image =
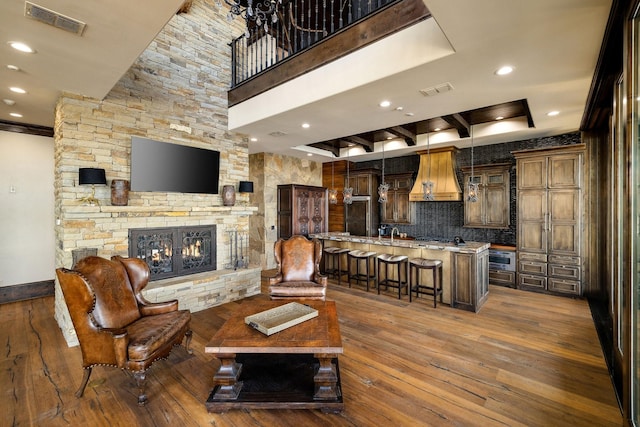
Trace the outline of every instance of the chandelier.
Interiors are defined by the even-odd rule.
[[[431,166],[430,149],[430,145],[429,134],[427,131],[427,144],[428,168],[427,181],[422,181],[423,195],[423,199],[426,201],[434,201],[434,195],[433,190],[434,184],[430,178]]]
[[[473,130],[473,126],[470,126],[471,146],[471,174],[469,178],[468,187],[468,193],[467,200],[472,203],[477,202],[478,198],[479,185],[476,181],[474,174],[474,145]]]
[[[258,27],[263,27],[265,32],[269,32],[269,20],[273,25],[278,21],[277,10],[278,5],[281,5],[282,0],[224,0],[225,3],[231,7],[227,16],[227,21],[235,20],[235,16],[240,16],[245,20],[246,24],[245,36],[248,38],[250,35],[249,31],[250,21],[254,21]],[[222,6],[221,0],[217,0],[217,6]]]
[[[334,162],[332,161],[331,165],[332,169],[332,173],[331,176],[332,180],[331,189],[328,190],[329,203],[332,204],[337,204],[337,191],[334,186]]]
[[[382,144],[382,178],[381,183],[378,188],[379,200],[377,200],[381,203],[386,203],[388,199],[388,195],[389,185],[385,183],[385,152],[384,141]]]

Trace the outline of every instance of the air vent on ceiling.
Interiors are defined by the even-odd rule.
[[[66,16],[27,1],[25,4],[25,16],[29,17],[41,22],[55,27],[81,36],[86,26],[85,23]]]
[[[286,133],[279,131],[275,131],[268,134],[271,136],[276,137],[281,137],[286,135]]]
[[[433,96],[453,90],[454,88],[452,84],[448,82],[441,84],[429,88],[423,89],[419,91],[423,96]]]

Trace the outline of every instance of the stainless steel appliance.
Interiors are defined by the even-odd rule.
[[[494,269],[506,271],[516,271],[516,251],[507,251],[503,250],[489,249],[489,268]]]
[[[377,227],[379,220],[379,209],[377,202],[374,204],[371,196],[353,196],[353,203],[345,205],[345,231],[349,232],[351,235],[362,236],[371,236],[374,226]]]

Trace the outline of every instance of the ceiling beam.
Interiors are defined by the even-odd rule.
[[[408,146],[416,146],[416,135],[415,131],[412,131],[402,126],[396,126],[385,129],[386,131],[404,139]]]
[[[318,143],[312,144],[313,147],[331,152],[332,153],[334,157],[340,157],[340,148],[339,141],[334,140],[332,141],[326,141]]]
[[[374,151],[374,142],[365,139],[360,136],[355,135],[353,136],[348,136],[341,139],[350,143],[360,145],[364,148],[367,153],[370,153]]]
[[[470,125],[460,114],[457,113],[443,116],[442,119],[443,119],[457,130],[460,138],[465,138],[470,136]]]

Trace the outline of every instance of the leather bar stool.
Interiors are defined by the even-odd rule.
[[[348,264],[348,259],[346,264],[343,268],[342,260],[343,256],[351,250],[347,248],[333,247],[325,247],[323,251],[325,255],[325,274],[335,279],[337,276],[338,284],[341,285],[341,276],[349,274],[349,270],[346,268]]]
[[[434,309],[437,305],[437,296],[440,295],[440,301],[442,304],[442,261],[440,260],[417,258],[413,258],[409,260],[409,272],[410,289],[416,293],[416,299],[420,294],[433,295],[433,299]],[[420,284],[421,270],[432,270],[433,276],[433,286],[429,286]],[[415,282],[414,284],[412,278],[415,272]]]
[[[378,280],[378,294],[380,294],[380,286],[398,288],[398,298],[401,299],[401,290],[406,287],[409,298],[411,302],[411,294],[409,286],[408,256],[402,255],[381,254],[377,256]],[[397,267],[397,279],[390,278],[388,270],[390,265]],[[384,266],[384,279],[381,280],[382,274],[382,266]],[[402,270],[404,270],[404,282],[402,279]]]
[[[374,260],[377,252],[358,250],[353,250],[348,253],[348,267],[349,271],[348,278],[349,287],[351,287],[351,280],[354,279],[358,285],[360,281],[365,281],[367,291],[369,291],[369,283],[372,279],[375,282],[377,276],[376,273],[376,265]],[[360,265],[364,261],[365,273],[360,273]],[[353,262],[355,262],[355,273],[353,267]],[[374,261],[372,266],[371,267],[372,261]],[[373,272],[370,272],[372,268]]]

